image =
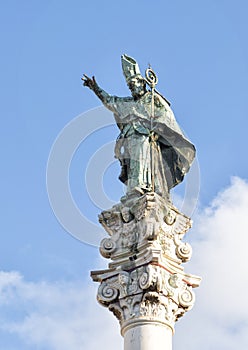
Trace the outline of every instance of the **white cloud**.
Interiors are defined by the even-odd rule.
[[[19,337],[24,350],[26,345],[38,349],[55,350],[84,349],[95,350],[111,339],[113,349],[121,349],[121,341],[117,322],[111,314],[98,305],[95,299],[96,295],[96,286],[92,286],[91,282],[86,285],[81,282],[59,282],[55,283],[41,282],[36,283],[25,281],[21,275],[17,272],[0,272],[0,331]],[[3,345],[0,339],[0,349]],[[99,336],[96,335],[99,330]]]
[[[193,242],[193,254],[192,263],[185,267],[187,271],[201,275],[204,279],[197,293],[197,301],[194,309],[183,319],[179,321],[174,341],[179,348],[188,344],[192,350],[197,349],[207,350],[211,349],[226,350],[232,350],[238,348],[244,350],[248,349],[248,303],[247,296],[248,284],[247,261],[248,233],[248,186],[247,182],[238,178],[233,178],[230,186],[218,194],[209,207],[199,214],[195,221],[194,226],[190,234],[199,240]]]
[[[233,178],[230,186],[219,193],[210,205],[197,215],[192,229],[188,236],[194,240],[192,244],[194,252],[192,260],[185,268],[188,272],[198,274],[203,277],[202,285],[196,291],[197,297],[195,307],[176,324],[176,332],[173,340],[175,349],[208,350],[233,350],[237,347],[241,350],[247,350],[248,344],[248,319],[247,292],[248,288],[247,257],[248,236],[247,232],[248,222],[248,183],[238,178]],[[89,281],[85,283],[80,281],[66,282],[28,282],[17,272],[0,272],[0,331],[20,337],[25,350],[25,344],[32,349],[61,350],[71,350],[107,348],[111,350],[123,350],[123,343],[120,335],[118,322],[108,310],[97,304],[96,299],[96,291],[97,285]],[[107,266],[107,261],[99,262],[99,265]]]

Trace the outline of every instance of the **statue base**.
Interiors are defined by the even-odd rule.
[[[111,260],[107,270],[96,271],[90,272],[93,280],[100,283],[97,298],[100,303],[114,313],[120,323],[121,333],[124,337],[125,350],[144,350],[159,349],[146,344],[166,341],[169,349],[171,348],[171,336],[174,331],[174,323],[193,307],[195,298],[193,288],[198,287],[201,281],[200,277],[185,273],[182,264],[190,259],[192,252],[190,245],[181,240],[192,224],[191,220],[156,193],[147,193],[139,197],[125,199],[108,210],[101,213],[99,217],[100,222],[108,233],[109,237],[103,239],[100,245],[100,251],[103,256]],[[131,347],[131,342],[138,342],[137,346]],[[141,345],[145,338],[145,344]]]

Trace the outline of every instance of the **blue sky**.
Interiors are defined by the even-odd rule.
[[[51,148],[58,135],[74,118],[100,105],[96,97],[81,84],[81,74],[95,75],[98,83],[110,93],[122,96],[129,95],[121,70],[120,55],[126,53],[137,59],[143,73],[149,62],[159,77],[158,90],[170,100],[178,122],[196,146],[201,182],[198,207],[193,217],[197,228],[189,235],[195,250],[202,252],[202,258],[195,252],[189,272],[209,276],[206,261],[215,261],[215,254],[221,254],[221,261],[234,256],[239,257],[239,246],[232,253],[232,244],[225,246],[225,217],[220,213],[233,213],[233,220],[237,225],[229,235],[245,245],[244,231],[247,208],[244,196],[247,192],[247,105],[248,89],[247,2],[243,0],[231,1],[227,0],[187,1],[101,1],[10,0],[2,1],[0,14],[1,38],[1,149],[2,153],[1,190],[1,232],[0,259],[2,298],[0,294],[0,349],[80,349],[81,344],[95,350],[96,343],[85,334],[94,334],[93,328],[101,325],[101,317],[108,330],[98,338],[102,341],[112,334],[112,327],[119,331],[114,318],[95,304],[95,290],[89,277],[89,271],[107,266],[107,262],[100,259],[97,248],[80,242],[67,233],[57,220],[50,206],[46,186],[46,168]],[[73,198],[81,211],[89,220],[97,224],[97,216],[100,211],[91,200],[84,177],[93,155],[105,145],[114,141],[119,131],[112,124],[97,131],[84,140],[75,153],[70,168],[70,184]],[[238,313],[234,324],[227,324],[214,314],[206,314],[212,336],[207,347],[204,334],[192,346],[210,349],[217,343],[219,350],[234,349],[235,337],[239,333],[240,349],[246,349],[248,341],[241,333],[248,324],[247,316]],[[124,189],[117,178],[119,172],[118,163],[113,163],[99,178],[108,197],[117,202]],[[187,340],[186,334],[201,312],[193,310],[181,322],[175,337],[178,348]],[[89,131],[95,124],[89,111],[80,119]],[[51,326],[44,334],[38,333],[44,320],[50,320]],[[206,282],[196,297],[202,299],[210,287]],[[209,225],[210,232],[201,231],[200,224],[204,218]],[[240,286],[248,280],[235,269]],[[91,328],[86,319],[93,311],[95,316]],[[200,242],[206,242],[210,252],[208,257]],[[122,349],[121,340],[117,334],[115,348]],[[212,235],[217,226],[224,236]],[[64,315],[71,321],[70,326],[63,323]],[[221,288],[217,277],[209,282],[214,283]],[[200,308],[203,302],[199,301],[199,311],[208,312]],[[236,193],[240,194],[242,200],[236,199]],[[219,332],[212,328],[214,321]],[[93,307],[85,306],[85,299]],[[185,192],[182,184],[179,194]],[[235,258],[229,269],[236,265]],[[61,331],[66,339],[61,340]],[[246,261],[240,261],[239,268]],[[228,344],[223,341],[225,334]],[[215,251],[215,243],[220,249]],[[56,336],[48,336],[53,331]],[[81,312],[82,320],[77,312]]]

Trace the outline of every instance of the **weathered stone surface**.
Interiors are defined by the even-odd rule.
[[[192,308],[195,299],[193,288],[198,286],[200,282],[199,277],[185,273],[181,264],[190,259],[192,251],[190,245],[181,240],[191,226],[191,220],[155,193],[148,193],[138,197],[126,200],[105,211],[100,214],[99,220],[110,236],[101,240],[100,251],[103,256],[110,259],[109,270],[92,272],[93,280],[100,282],[97,298],[100,303],[110,309],[119,320],[122,331],[131,324],[142,322],[160,323],[174,329],[174,324],[184,313]]]
[[[123,264],[124,257],[128,260],[135,260],[145,254],[152,249],[159,249],[161,255],[160,259],[166,258],[170,261],[180,264],[189,260],[192,254],[192,250],[189,244],[182,242],[182,238],[192,225],[191,220],[180,212],[156,193],[149,193],[118,204],[111,208],[110,210],[104,211],[99,215],[99,221],[111,237],[103,239],[100,246],[100,251],[103,256],[112,260],[117,263]]]

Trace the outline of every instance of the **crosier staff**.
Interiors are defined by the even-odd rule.
[[[156,191],[155,190],[155,180],[154,176],[155,170],[154,151],[156,141],[154,132],[153,128],[154,110],[154,95],[155,87],[158,83],[158,79],[155,73],[149,65],[149,68],[147,68],[145,73],[146,77],[146,81],[149,86],[151,90],[151,106],[150,133],[151,153],[151,178],[152,192]]]

